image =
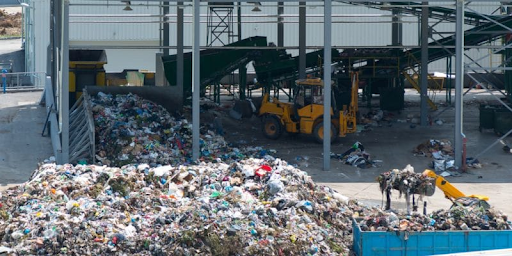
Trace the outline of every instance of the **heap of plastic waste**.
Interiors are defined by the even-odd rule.
[[[97,163],[112,166],[122,166],[128,164],[137,164],[146,163],[153,167],[159,164],[170,164],[174,165],[188,163],[192,163],[192,126],[187,120],[178,114],[172,115],[163,107],[150,101],[144,99],[134,94],[118,95],[105,94],[100,92],[97,96],[91,98],[93,115],[95,123]],[[228,162],[235,161],[249,157],[261,157],[269,152],[259,147],[230,148],[222,136],[219,136],[205,126],[200,130],[200,141],[201,161],[221,161]]]
[[[316,185],[306,173],[281,160],[267,155],[261,159],[252,158],[229,164],[201,162],[197,165],[165,165],[152,168],[147,164],[127,165],[120,168],[89,165],[65,165],[45,164],[36,170],[29,181],[18,187],[2,192],[0,214],[0,245],[18,254],[58,254],[103,255],[116,252],[133,255],[300,255],[312,254],[323,255],[337,255],[349,253],[352,210],[363,208],[328,187]]]

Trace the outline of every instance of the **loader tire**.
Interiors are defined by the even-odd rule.
[[[320,122],[314,127],[313,134],[316,142],[322,144],[323,142],[323,131],[324,133],[323,124],[323,120]],[[336,140],[337,136],[337,130],[334,124],[331,123],[331,134],[330,143],[332,143]]]
[[[263,133],[267,138],[275,140],[279,138],[282,134],[283,130],[283,127],[279,119],[275,116],[265,116],[263,120],[263,125],[262,127]]]

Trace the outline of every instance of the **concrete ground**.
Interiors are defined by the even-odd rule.
[[[45,107],[38,105],[42,92],[29,92],[0,94],[0,144],[2,147],[0,150],[0,186],[3,186],[22,183],[28,179],[33,171],[37,168],[39,163],[48,158],[52,155],[52,150],[50,138],[41,136],[46,116],[46,112]]]
[[[0,40],[0,63],[7,63],[12,62],[12,72],[25,72],[25,65],[24,60],[25,58],[24,51],[21,47],[22,43],[21,37],[16,39],[6,39]]]

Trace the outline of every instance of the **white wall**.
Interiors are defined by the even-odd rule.
[[[72,1],[70,8],[70,45],[140,45],[157,46],[160,35],[158,17],[141,17],[162,12],[159,8],[132,5],[133,12],[123,11],[119,1]],[[342,14],[346,17],[332,19],[343,23],[333,23],[332,36],[334,46],[373,46],[377,47],[391,44],[391,17],[368,17],[372,15],[386,14],[390,15],[389,11],[368,8],[363,6],[347,6],[333,6],[332,14]],[[27,69],[31,71],[46,71],[47,48],[49,41],[49,0],[29,0],[30,5],[36,8],[36,14],[33,18],[32,25],[33,40],[27,47]],[[107,50],[108,63],[106,67],[108,72],[118,72],[124,69],[140,69],[155,70],[155,54],[158,50]],[[266,36],[269,42],[277,42],[277,23],[243,23],[242,38],[253,36]],[[307,46],[323,46],[323,18],[308,18],[307,31]],[[416,17],[406,18],[403,31],[404,37],[404,45],[418,45],[418,26]],[[262,12],[251,12],[252,6],[244,4],[241,11],[245,15],[277,15],[277,10],[274,3],[263,2]],[[298,24],[290,23],[285,23],[285,46],[298,45]],[[184,44],[189,47],[192,43],[192,30],[191,17],[185,17]],[[499,2],[492,2],[493,6],[481,6],[482,2],[476,2],[469,7],[487,13],[492,13],[499,6]],[[206,45],[206,22],[207,6],[201,8],[202,15],[201,34],[201,44]],[[298,14],[297,3],[288,3],[283,13],[291,15]],[[429,64],[430,69],[434,71],[445,71],[445,60]],[[170,23],[170,46],[176,45],[176,24]],[[307,14],[323,14],[322,6],[315,7],[308,3]],[[277,17],[245,17],[243,21],[272,21]],[[492,58],[486,58],[481,61],[482,66],[497,65],[497,55]],[[435,28],[440,31],[453,31],[454,23],[445,23]],[[469,54],[474,58],[486,54],[488,50],[473,51]],[[192,8],[186,7],[184,11],[186,15],[192,15]],[[93,15],[109,15],[115,17],[84,17]],[[171,6],[170,13],[175,15],[177,7]],[[127,14],[140,16],[135,18],[121,17]],[[112,23],[119,21],[131,21],[140,23]],[[285,21],[299,20],[296,18],[285,18]],[[102,6],[84,5],[77,4],[103,4]],[[296,56],[298,51],[288,51]],[[110,21],[111,23],[102,23],[97,21]],[[172,17],[170,22],[174,22],[176,18]],[[131,2],[133,3],[144,4],[143,2]],[[171,55],[176,51],[170,50]]]
[[[26,70],[29,72],[47,72],[47,48],[50,42],[50,22],[49,18],[50,14],[50,0],[30,0],[28,2],[30,7],[24,9],[26,20],[26,32],[25,30],[26,38],[25,50],[26,60]]]
[[[106,49],[107,61],[108,62],[105,66],[106,73],[115,72],[121,72],[125,69],[142,69],[154,72],[155,70],[155,55],[160,50],[152,49]],[[81,46],[86,45],[93,46],[97,45],[106,46],[138,46],[140,45],[155,46],[159,45],[158,41],[121,41],[103,42],[95,41],[97,42],[89,41],[70,41],[70,47],[77,45]]]

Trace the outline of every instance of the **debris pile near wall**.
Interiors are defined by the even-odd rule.
[[[170,164],[174,165],[188,163],[192,163],[192,125],[184,118],[178,114],[172,115],[159,105],[133,94],[113,96],[109,94],[100,93],[91,99],[93,104],[93,115],[95,120],[96,134],[96,158],[99,164],[104,164],[110,166],[122,166],[128,164],[135,164],[146,163],[155,168],[159,164]],[[262,156],[269,152],[259,147],[230,148],[222,136],[218,136],[212,131],[208,130],[207,126],[203,126],[200,131],[201,135],[200,141],[201,161],[234,161],[246,158],[250,156]]]

